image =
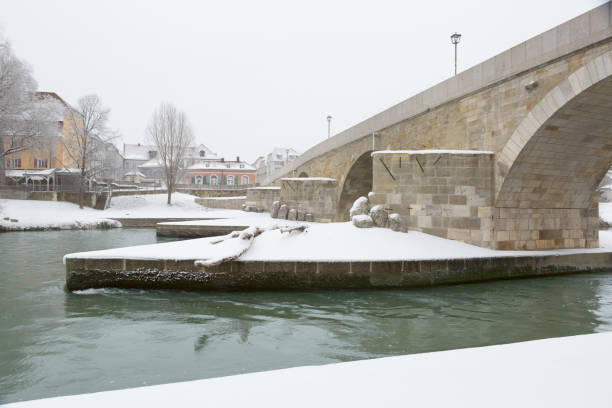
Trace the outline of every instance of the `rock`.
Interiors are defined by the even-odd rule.
[[[271,217],[274,218],[278,218],[278,215],[280,207],[280,202],[278,201],[274,201],[272,206],[271,213]]]
[[[5,222],[6,221],[9,221],[11,219],[8,217],[4,217]]]
[[[297,210],[295,209],[290,209],[288,213],[288,215],[287,219],[290,220],[294,221],[297,220]]]
[[[350,210],[349,214],[351,219],[355,216],[358,215],[368,215],[369,211],[369,203],[367,198],[362,196],[357,199],[354,203]]]
[[[363,228],[369,228],[373,226],[374,224],[372,218],[368,215],[363,214],[359,214],[352,217],[352,222],[356,227]]]
[[[284,204],[279,207],[278,216],[279,219],[287,219],[288,213],[288,207]]]
[[[380,227],[386,228],[388,225],[388,210],[384,209],[382,205],[374,205],[371,209],[369,214],[373,221],[375,226]]]
[[[304,221],[310,222],[314,222],[314,218],[313,214],[309,213],[306,213],[304,217]]]
[[[367,196],[368,200],[371,200],[374,195],[374,194],[373,192],[369,192]]]
[[[242,204],[241,207],[242,210],[245,211],[246,211],[247,206],[246,204]]]
[[[264,209],[262,208],[257,207],[256,206],[255,211],[259,213],[263,213],[264,211]]]
[[[404,224],[403,220],[400,214],[394,213],[393,213],[388,216],[388,225],[391,230],[401,232],[406,232],[406,228]]]
[[[19,222],[18,219],[10,219],[10,222],[16,223]]]

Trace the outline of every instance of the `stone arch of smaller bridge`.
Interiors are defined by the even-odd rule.
[[[372,189],[373,181],[372,161],[371,154],[373,151],[369,150],[359,156],[350,167],[344,179],[340,193],[337,208],[336,221],[349,221],[349,211],[354,201],[361,196],[367,196]]]
[[[298,177],[302,178],[306,178],[309,177],[307,173],[304,171],[302,171],[299,175]]]

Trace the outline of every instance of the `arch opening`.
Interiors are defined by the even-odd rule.
[[[336,217],[336,221],[349,221],[349,211],[354,201],[361,196],[367,196],[372,189],[373,183],[373,171],[371,154],[371,150],[362,154],[353,164],[346,175],[338,201]]]
[[[304,171],[302,171],[299,175],[300,178],[305,178],[309,177],[307,173]]]
[[[494,239],[496,248],[504,249],[598,248],[598,198],[597,187],[612,164],[612,71],[580,90],[571,77],[557,88],[560,93],[566,86],[566,102],[554,112],[551,108],[548,115],[543,108],[546,104],[551,105],[550,97],[559,99],[559,93],[552,90],[530,114],[540,118],[534,131],[527,132],[519,127],[500,155],[499,172],[501,183],[495,200]]]

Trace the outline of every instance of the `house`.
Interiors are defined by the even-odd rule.
[[[79,113],[54,92],[36,92],[34,97],[43,108],[45,113],[43,119],[48,125],[46,133],[31,143],[28,149],[8,155],[4,164],[6,170],[42,170],[54,168],[77,168],[78,166],[73,157],[69,153],[60,139],[71,139],[73,126],[71,122],[75,120],[81,121],[77,126],[82,126],[82,119]],[[12,145],[22,146],[25,140],[20,140],[19,136],[12,136],[3,135],[2,140],[5,151]]]
[[[208,159],[202,160],[190,166],[186,170],[189,185],[223,186],[245,186],[254,184],[256,176],[256,169],[252,166],[236,157],[236,161],[230,161],[223,158],[217,159]]]
[[[258,181],[265,179],[268,175],[282,168],[286,165],[299,157],[300,153],[291,148],[277,148],[272,149],[272,152],[268,153],[262,161],[258,159],[257,166],[257,175]]]
[[[124,180],[133,179],[134,174],[139,173],[144,178],[152,180],[160,180],[164,179],[164,172],[162,164],[159,159],[158,148],[154,145],[143,145],[139,144],[124,144],[124,166],[125,175]],[[184,173],[184,169],[201,161],[207,159],[215,159],[218,155],[202,143],[196,146],[188,147],[186,150],[181,167]],[[181,174],[178,179],[184,178],[184,174]]]

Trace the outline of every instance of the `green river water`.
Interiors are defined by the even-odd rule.
[[[112,230],[2,233],[0,240],[0,403],[213,377],[304,365],[320,364],[588,333],[612,330],[612,274],[587,274],[407,290],[274,293],[198,293],[171,291],[93,290],[71,293],[65,292],[65,271],[61,259],[65,253],[158,242],[153,229],[118,229]]]

